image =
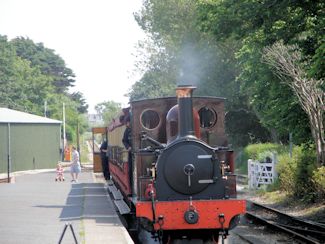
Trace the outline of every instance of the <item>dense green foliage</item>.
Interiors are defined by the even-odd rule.
[[[44,95],[52,91],[50,85],[51,79],[42,74],[40,70],[36,67],[32,67],[29,61],[21,58],[16,55],[15,48],[11,43],[7,42],[6,37],[0,36],[0,104],[6,105],[11,108],[39,113],[41,111],[36,104],[44,104]]]
[[[304,59],[308,64],[309,74],[320,78],[324,77],[322,49],[324,38],[324,4],[320,1],[275,1],[271,0],[259,1],[239,1],[229,0],[223,1],[200,1],[199,8],[202,31],[214,34],[219,41],[237,40],[240,44],[235,52],[240,70],[237,79],[241,80],[242,91],[248,95],[250,101],[263,124],[270,129],[275,129],[277,138],[282,140],[292,131],[296,144],[310,140],[310,131],[308,127],[308,120],[292,90],[273,75],[269,67],[261,61],[263,48],[280,40],[290,44],[298,44],[304,55]]]
[[[145,0],[142,9],[135,16],[139,24],[148,34],[150,40],[142,44],[141,48],[146,55],[146,59],[139,61],[139,65],[145,72],[141,80],[133,85],[130,94],[131,99],[139,99],[173,94],[173,90],[176,84],[183,83],[189,83],[199,86],[195,94],[222,96],[227,98],[227,110],[229,114],[227,121],[227,128],[233,145],[237,146],[269,140],[287,142],[289,133],[293,133],[295,143],[301,143],[309,141],[311,137],[308,119],[292,90],[275,76],[270,68],[261,60],[263,48],[279,40],[292,44],[295,43],[299,45],[308,64],[307,70],[310,76],[323,78],[324,70],[324,50],[323,46],[324,30],[324,3],[317,1],[252,1],[188,0],[184,1],[174,0],[163,1],[153,0]],[[242,135],[248,132],[250,136],[245,139]],[[241,138],[238,142],[235,138]],[[236,122],[241,119],[241,123]]]
[[[325,189],[322,184],[324,180],[319,177],[322,175],[321,167],[320,170],[316,169],[315,164],[316,156],[314,152],[314,148],[299,146],[301,147],[294,147],[293,150],[292,157],[290,158],[288,153],[281,154],[278,158],[279,160],[276,168],[279,174],[279,183],[280,189],[288,194],[288,195],[306,202],[316,201],[320,200],[324,200],[324,195],[317,193],[324,193]]]
[[[267,151],[276,153],[280,154],[284,152],[285,151],[287,152],[288,150],[284,147],[282,145],[271,143],[267,143],[263,144],[252,144],[246,147],[243,151],[246,163],[248,158],[255,160],[261,160],[261,156],[259,156]]]
[[[241,174],[247,174],[248,167],[247,166],[248,159],[263,161],[265,160],[266,156],[270,156],[271,153],[278,155],[286,153],[289,154],[288,152],[288,148],[282,145],[273,143],[266,143],[262,144],[258,143],[260,144],[251,144],[246,147],[237,155],[236,160],[236,166]]]
[[[106,126],[111,122],[113,118],[114,118],[120,113],[122,108],[120,103],[117,103],[113,101],[107,101],[100,103],[95,106],[95,111],[96,109],[97,114],[101,115]]]
[[[76,141],[77,123],[82,133],[86,126],[86,122],[80,114],[87,112],[88,105],[80,92],[69,93],[68,89],[73,86],[74,81],[74,75],[71,69],[67,68],[63,59],[52,50],[47,48],[41,43],[35,44],[32,40],[24,38],[16,38],[9,41],[6,36],[0,36],[0,105],[13,109],[38,115],[61,120],[63,119],[63,103],[65,104],[66,118],[66,136],[69,141]]]
[[[325,199],[325,166],[323,166],[317,169],[313,172],[312,180],[315,186],[315,194],[317,198],[321,199]]]
[[[143,77],[132,88],[130,95],[132,100],[137,99],[175,95],[174,87],[178,84],[189,84],[197,86],[195,95],[218,96],[227,98],[226,105],[228,113],[227,120],[227,129],[233,146],[247,145],[248,143],[263,142],[270,139],[270,133],[263,127],[249,102],[247,94],[242,92],[240,82],[237,78],[239,71],[235,53],[240,44],[237,40],[222,42],[217,40],[212,33],[203,32],[201,28],[197,1],[188,1],[170,0],[166,1],[150,0],[144,2],[143,9],[136,15],[136,19],[141,27],[146,31],[151,39],[140,46],[147,58],[138,62],[138,66],[145,70]],[[249,127],[249,136],[245,136]]]
[[[178,84],[186,83],[198,86],[195,95],[209,95],[226,97],[226,128],[231,144],[236,147],[244,147],[251,143],[268,142],[287,144],[291,132],[294,144],[308,145],[313,142],[310,119],[306,114],[297,95],[262,58],[265,48],[277,42],[297,46],[302,58],[297,65],[303,69],[306,80],[313,79],[324,81],[325,66],[324,61],[324,49],[325,3],[321,1],[299,1],[249,0],[238,1],[234,0],[144,0],[142,9],[134,15],[138,23],[148,35],[148,39],[139,46],[145,58],[137,62],[144,72],[143,77],[133,86],[129,97],[136,99],[174,94],[173,88]],[[296,161],[292,158],[284,174],[292,175],[292,186],[296,185],[298,181],[323,183],[319,180],[322,171],[315,170],[315,152],[304,147]],[[254,146],[258,155],[274,150],[282,155],[283,145],[268,144],[264,146]],[[244,152],[238,154],[238,160],[246,160],[251,150],[249,146]],[[295,191],[295,197],[307,193]],[[323,81],[320,88],[324,91],[325,85]],[[287,188],[283,180],[282,187]],[[308,160],[307,164],[302,162]]]
[[[304,202],[308,202],[323,201],[325,198],[325,194],[324,167],[316,168],[315,164],[316,156],[314,151],[314,147],[307,144],[300,146],[293,146],[291,153],[289,150],[289,146],[285,146],[278,144],[267,143],[263,144],[252,144],[244,148],[244,150],[237,156],[236,163],[239,173],[247,174],[248,167],[247,163],[249,159],[257,160],[260,162],[265,162],[266,157],[275,158],[276,162],[276,171],[278,174],[278,179],[276,179],[275,183],[267,187],[268,191],[276,190],[280,190],[286,193],[290,198],[299,199]]]
[[[53,52],[55,51],[44,47],[42,43],[35,44],[32,40],[21,37],[19,38],[14,38],[11,42],[15,47],[16,51],[16,55],[22,58],[22,59],[29,60],[31,64],[31,66],[39,68],[43,74],[52,78],[52,83],[57,93],[68,93],[68,88],[73,86],[75,76],[71,69],[67,68],[63,59]]]

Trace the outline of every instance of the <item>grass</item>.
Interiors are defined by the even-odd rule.
[[[88,155],[89,151],[88,153],[88,147],[86,143],[87,142],[83,142],[81,145],[80,151],[81,157],[80,159],[82,163],[87,163],[89,162]]]
[[[261,189],[257,191],[257,195],[265,201],[276,204],[282,204],[287,202],[288,201],[288,197],[285,193],[278,191],[267,192],[263,189]]]
[[[295,198],[280,191],[266,192],[265,188],[255,191],[255,198],[254,196],[255,201],[265,204],[271,204],[271,206],[279,210],[287,213],[294,216],[300,217],[304,219],[309,219],[315,221],[324,221],[325,217],[325,202],[322,202],[310,204],[303,202],[303,200]]]

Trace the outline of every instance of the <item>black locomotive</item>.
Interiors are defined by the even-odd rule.
[[[239,215],[245,212],[245,201],[236,199],[236,177],[234,173],[233,151],[228,148],[224,127],[224,99],[215,97],[192,97],[194,86],[179,86],[176,90],[176,97],[159,98],[131,102],[129,108],[123,110],[122,114],[109,124],[108,131],[110,158],[110,169],[114,184],[113,191],[121,192],[115,201],[121,213],[127,216],[132,222],[131,226],[147,230],[162,242],[174,243],[184,239],[188,240],[201,239],[207,243],[217,243],[219,235],[224,237],[228,234],[228,230],[236,226],[239,220]],[[131,117],[131,135],[132,147],[131,156],[123,147],[121,140],[125,127],[125,121],[126,117]]]

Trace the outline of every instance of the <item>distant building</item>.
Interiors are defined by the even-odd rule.
[[[61,142],[61,121],[51,119],[5,108],[0,108],[0,173],[4,173],[8,171],[8,162],[11,167],[11,172],[17,171],[48,168],[54,168],[61,157],[61,152],[60,148]]]
[[[102,115],[98,114],[88,114],[88,122],[91,124],[100,124],[104,123],[104,121]]]

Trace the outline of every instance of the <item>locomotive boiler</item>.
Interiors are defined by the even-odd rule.
[[[110,170],[112,177],[112,182],[109,186],[114,196],[116,205],[121,213],[127,216],[131,229],[143,229],[149,232],[162,243],[177,243],[183,240],[189,241],[198,239],[206,243],[217,243],[220,235],[223,239],[228,235],[228,230],[233,228],[238,224],[240,214],[245,213],[245,201],[236,199],[236,177],[234,173],[234,164],[233,151],[228,148],[224,125],[224,99],[216,97],[192,97],[195,87],[185,85],[177,87],[175,97],[156,98],[130,102],[130,107],[123,110],[122,114],[109,125],[108,130]],[[125,150],[121,142],[122,135],[125,129],[125,118],[131,118],[131,134],[132,148],[131,153]]]

